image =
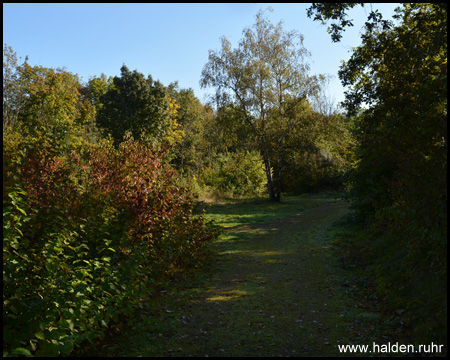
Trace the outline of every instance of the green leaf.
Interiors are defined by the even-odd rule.
[[[45,340],[45,335],[41,332],[37,332],[35,335],[36,338],[40,340]]]
[[[17,209],[18,210],[26,216],[27,216],[26,212],[22,209],[18,207],[16,207]]]
[[[17,348],[12,351],[12,355],[19,355],[32,356],[31,352],[28,349],[20,347],[18,348]]]

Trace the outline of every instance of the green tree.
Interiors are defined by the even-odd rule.
[[[80,103],[84,105],[85,108],[91,108],[91,116],[89,117],[84,125],[83,138],[89,142],[97,144],[101,141],[102,136],[102,132],[98,126],[96,120],[99,109],[101,109],[103,105],[99,98],[107,92],[112,83],[112,76],[107,80],[106,75],[102,74],[100,77],[93,77],[85,84],[81,86],[80,93],[81,94]]]
[[[116,142],[121,142],[126,132],[130,131],[133,136],[137,138],[144,132],[155,144],[165,140],[169,137],[174,135],[174,129],[178,128],[174,122],[173,113],[175,105],[168,96],[168,90],[158,81],[154,81],[150,75],[146,78],[136,70],[130,71],[124,64],[121,69],[121,73],[120,77],[115,76],[106,93],[100,96],[99,100],[102,105],[98,109],[97,121],[98,125],[104,128],[111,133]]]
[[[338,189],[342,186],[344,173],[354,164],[354,149],[355,143],[346,118],[341,114],[330,111],[328,100],[325,105],[313,107],[308,101],[304,101],[291,108],[287,115],[291,123],[299,122],[301,126],[292,126],[285,144],[285,173],[283,177],[283,188],[287,191],[297,191],[316,190],[326,188]],[[319,109],[325,113],[318,112]]]
[[[42,126],[49,132],[58,138],[66,138],[71,135],[77,135],[81,132],[82,126],[92,115],[92,110],[88,103],[82,101],[81,94],[81,85],[77,75],[75,75],[63,69],[55,69],[38,66],[32,67],[25,63],[22,76],[27,79],[28,85],[28,97],[25,109],[23,115],[23,122],[26,127],[31,128],[38,128]]]
[[[353,194],[354,204],[360,215],[372,228],[378,237],[370,250],[375,252],[374,268],[380,292],[389,299],[396,308],[405,308],[409,324],[414,324],[415,334],[423,341],[441,339],[446,342],[446,320],[447,215],[447,3],[421,3],[417,4],[406,4],[396,10],[397,26],[382,19],[381,14],[371,11],[362,36],[362,44],[354,50],[350,59],[343,64],[338,73],[343,84],[351,87],[346,94],[346,107],[350,114],[359,111],[357,130],[359,160],[353,178]],[[317,19],[343,19],[347,8],[355,4],[316,4],[309,10],[318,12]],[[340,35],[346,24],[339,21],[335,34]],[[361,110],[361,104],[365,104],[365,109]]]
[[[282,22],[275,26],[263,16],[263,12],[259,11],[256,16],[256,22],[252,28],[248,28],[243,31],[244,36],[236,49],[232,49],[229,41],[223,36],[221,51],[209,51],[209,60],[202,72],[201,87],[210,86],[216,88],[215,101],[219,108],[234,105],[242,115],[234,118],[244,121],[250,128],[256,141],[256,145],[264,160],[269,196],[271,201],[279,201],[281,196],[281,183],[284,159],[284,148],[290,126],[300,125],[288,121],[289,106],[294,106],[317,91],[324,77],[308,75],[309,67],[305,60],[309,55],[303,44],[303,37],[296,32],[284,32]],[[278,173],[273,175],[273,164],[278,166]]]
[[[16,128],[18,124],[20,115],[23,111],[26,101],[26,88],[21,75],[21,70],[24,65],[19,65],[17,55],[12,48],[4,44],[3,55],[3,131]],[[29,59],[26,57],[25,62]]]
[[[178,107],[176,119],[183,131],[183,135],[176,149],[176,157],[175,162],[182,175],[195,169],[202,166],[198,163],[201,156],[198,150],[200,146],[202,135],[204,131],[204,115],[203,106],[195,95],[192,89],[178,89],[178,83],[169,85],[170,96],[176,101]]]
[[[3,109],[4,118],[3,119],[4,131],[11,130],[25,132],[45,131],[55,138],[68,143],[76,143],[81,141],[85,123],[94,119],[95,111],[88,98],[82,94],[84,87],[77,76],[64,69],[54,69],[41,66],[30,66],[26,60],[20,66],[17,61],[17,56],[10,47],[5,46],[4,50]]]
[[[93,77],[88,81],[87,88],[91,103],[96,107],[97,112],[103,107],[103,103],[101,101],[101,96],[107,93],[112,86],[113,82],[113,78],[111,77],[107,78],[105,74],[102,73],[99,77]]]

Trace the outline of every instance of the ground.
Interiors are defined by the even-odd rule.
[[[333,224],[348,212],[348,204],[341,200],[323,196],[286,197],[281,204],[271,204],[262,200],[240,203],[227,202],[210,206],[207,215],[225,228],[224,233],[211,247],[212,254],[207,268],[202,268],[194,278],[187,274],[184,282],[179,276],[170,283],[160,287],[157,296],[145,303],[131,324],[99,346],[98,351],[87,355],[118,356],[346,356],[338,351],[338,345],[379,343],[384,339],[379,329],[380,314],[351,297],[349,280],[331,245],[334,239]]]

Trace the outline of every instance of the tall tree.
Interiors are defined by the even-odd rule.
[[[21,70],[24,65],[19,65],[17,55],[10,46],[4,44],[3,55],[3,131],[16,128],[19,121],[19,116],[23,111],[26,101],[26,88],[22,77],[21,76]],[[26,63],[28,58],[24,59]]]
[[[350,59],[343,64],[339,72],[343,85],[350,85],[350,90],[346,94],[346,106],[349,112],[361,111],[361,104],[365,104],[358,121],[359,159],[353,182],[354,205],[360,216],[375,229],[378,239],[369,251],[376,253],[376,273],[380,291],[399,307],[404,308],[411,324],[416,324],[415,332],[424,341],[440,339],[446,342],[446,323],[447,313],[446,287],[447,281],[447,56],[447,3],[407,3],[397,9],[395,17],[398,21],[397,25],[384,20],[378,12],[371,12],[362,35],[362,44],[354,50]],[[337,19],[338,23],[332,32],[338,39],[347,24],[340,21],[346,17],[346,9],[355,5],[350,3],[332,4],[313,4],[310,15],[317,11],[316,18],[320,20]]]
[[[26,105],[23,116],[23,121],[27,127],[32,127],[37,128],[42,126],[48,131],[52,132],[55,136],[64,137],[71,133],[80,132],[82,126],[90,116],[91,107],[81,99],[81,85],[77,75],[75,75],[63,69],[55,69],[38,66],[32,67],[25,63],[22,75],[28,81],[28,96]]]
[[[144,132],[153,142],[158,143],[176,135],[177,125],[174,116],[174,112],[176,108],[175,102],[170,98],[167,89],[158,81],[154,81],[150,75],[146,78],[136,70],[130,71],[124,64],[121,69],[121,75],[113,78],[112,83],[105,94],[100,97],[101,106],[98,111],[97,122],[100,126],[108,130],[117,142],[121,142],[126,132],[129,130],[134,137],[138,137]]]
[[[281,185],[284,157],[284,148],[291,126],[302,125],[298,122],[289,122],[287,115],[289,108],[304,100],[315,93],[324,77],[309,75],[309,66],[305,61],[309,54],[303,45],[303,36],[294,31],[284,32],[282,21],[275,26],[259,11],[256,16],[256,22],[252,28],[243,29],[243,38],[236,49],[232,49],[229,41],[223,36],[221,51],[209,51],[209,60],[202,72],[201,87],[211,86],[216,88],[215,101],[219,108],[234,106],[243,114],[235,118],[244,120],[253,133],[258,148],[264,160],[269,196],[271,201],[279,201],[281,197]],[[278,174],[273,174],[273,164],[277,164]]]
[[[17,56],[10,47],[5,46],[4,50],[3,107],[3,120],[4,130],[11,129],[17,130],[20,128],[33,131],[43,129],[59,139],[67,139],[73,135],[79,136],[83,131],[83,125],[90,119],[94,118],[94,109],[88,98],[82,95],[83,86],[77,76],[64,69],[56,69],[39,66],[31,66],[26,60],[20,66],[17,61]]]
[[[194,94],[193,89],[178,89],[178,83],[174,83],[169,85],[170,96],[174,98],[179,108],[177,112],[177,121],[181,126],[183,130],[183,135],[176,149],[176,158],[174,160],[182,175],[195,164],[199,155],[198,151],[201,135],[204,131],[204,117],[203,108],[200,102]]]

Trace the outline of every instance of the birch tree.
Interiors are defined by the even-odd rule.
[[[309,66],[306,61],[311,55],[303,45],[303,36],[296,31],[284,32],[282,21],[273,26],[260,9],[256,16],[256,22],[252,27],[244,29],[243,36],[237,48],[233,49],[230,42],[223,36],[221,40],[221,49],[217,51],[209,50],[209,59],[202,72],[201,87],[215,87],[214,101],[219,108],[233,106],[241,112],[254,137],[256,146],[260,152],[264,162],[270,201],[279,201],[281,197],[281,186],[284,158],[284,148],[292,128],[301,126],[301,117],[292,118],[288,116],[291,109],[315,94],[324,79],[324,75],[314,76],[309,75]],[[275,166],[277,173],[273,171]]]

